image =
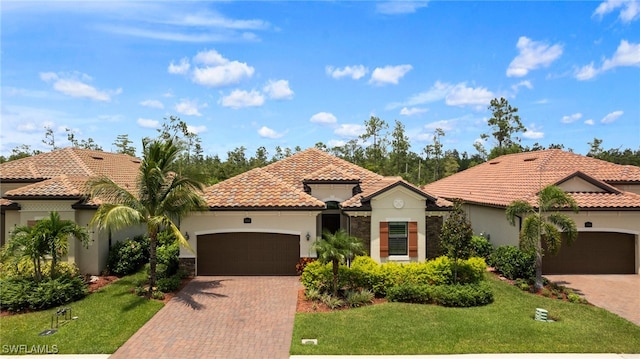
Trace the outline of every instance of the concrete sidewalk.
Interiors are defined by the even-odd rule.
[[[505,359],[509,358],[524,359],[614,359],[640,359],[640,354],[583,354],[561,353],[541,353],[537,354],[470,354],[436,355],[382,355],[380,356],[366,355],[298,355],[290,356],[290,359],[365,359],[369,358],[382,359],[491,359],[496,358]]]

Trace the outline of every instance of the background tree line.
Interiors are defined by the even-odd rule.
[[[403,123],[395,119],[392,129],[384,119],[372,116],[364,122],[365,130],[362,135],[341,145],[330,147],[321,142],[316,143],[315,147],[360,166],[385,176],[400,176],[412,183],[420,185],[435,181],[499,156],[506,154],[555,148],[565,149],[563,144],[552,144],[546,147],[535,142],[531,147],[522,145],[520,135],[526,131],[518,114],[518,108],[511,105],[503,98],[491,100],[488,108],[493,116],[486,121],[490,132],[479,135],[483,141],[474,143],[475,153],[444,148],[443,139],[446,135],[444,129],[436,128],[429,141],[420,152],[413,151]],[[165,118],[156,136],[163,140],[172,139],[181,150],[178,160],[179,168],[184,175],[206,184],[213,184],[257,167],[261,167],[282,159],[302,150],[299,146],[292,148],[276,146],[271,153],[262,145],[251,156],[243,145],[227,152],[227,157],[224,161],[217,155],[204,155],[202,140],[196,133],[189,131],[187,124],[178,117]],[[640,166],[640,149],[603,148],[602,139],[594,138],[586,155],[614,163]],[[127,134],[120,134],[113,143],[114,152],[135,156],[137,149]],[[78,139],[71,129],[66,129],[68,142],[74,147],[98,150],[103,150],[92,138]],[[0,156],[0,163],[42,153],[26,144],[13,149],[8,157]],[[54,131],[47,127],[42,142],[53,150],[57,149]],[[491,138],[494,147],[485,148]],[[150,142],[151,138],[144,138],[143,142]]]

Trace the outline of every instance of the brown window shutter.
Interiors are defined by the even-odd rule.
[[[418,255],[418,227],[417,222],[408,222],[408,228],[409,256],[412,257],[417,257]]]
[[[388,257],[389,255],[389,239],[388,241],[389,235],[389,229],[388,222],[380,222],[380,257]]]
[[[29,227],[33,227],[37,224],[38,220],[28,220],[27,222],[27,226]]]

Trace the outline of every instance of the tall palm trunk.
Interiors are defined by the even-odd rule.
[[[332,261],[333,265],[333,295],[336,296],[337,296],[338,288],[338,279],[339,267],[339,263],[336,259]]]
[[[543,288],[542,273],[542,251],[541,240],[539,240],[536,245],[536,249],[535,268],[535,284],[534,284],[536,291],[537,291]]]
[[[151,228],[149,231],[149,243],[150,241],[149,254],[149,297],[151,297],[154,288],[156,284],[157,278],[156,267],[157,269],[157,257],[156,253],[157,245],[157,228]]]

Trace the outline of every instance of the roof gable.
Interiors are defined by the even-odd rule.
[[[590,192],[588,193],[598,192],[613,193],[617,194],[621,193],[618,189],[601,181],[599,181],[579,171],[578,171],[558,181],[554,184],[562,189],[566,192]]]

